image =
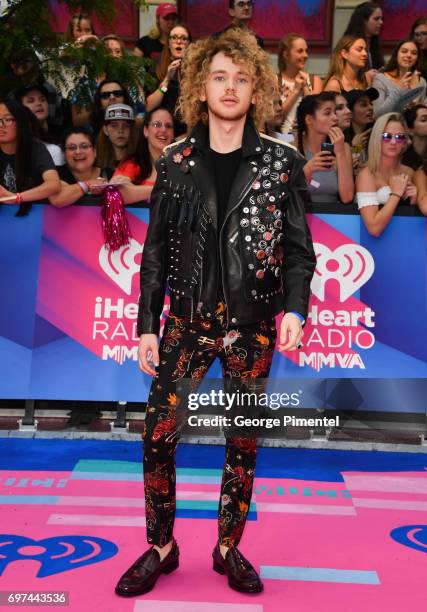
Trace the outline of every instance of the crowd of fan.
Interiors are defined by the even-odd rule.
[[[308,185],[308,197],[312,205],[327,203],[357,204],[368,231],[376,237],[383,232],[398,206],[415,205],[427,216],[427,16],[419,16],[405,40],[399,41],[386,62],[381,49],[382,8],[374,2],[364,2],[355,9],[344,34],[333,51],[328,72],[323,78],[305,71],[308,54],[307,42],[298,33],[286,33],[278,47],[278,85],[274,105],[274,119],[265,126],[265,132],[297,148],[307,161],[304,169]],[[17,76],[27,75],[27,84],[0,101],[0,201],[19,205],[17,216],[27,215],[32,202],[48,199],[54,206],[61,207],[84,201],[85,194],[100,194],[106,183],[118,185],[126,205],[149,199],[156,177],[155,163],[165,147],[187,132],[186,126],[175,112],[180,92],[181,62],[192,40],[190,30],[180,22],[175,4],[166,3],[158,5],[154,29],[137,42],[132,54],[153,60],[152,70],[157,80],[157,89],[149,92],[129,88],[105,75],[95,88],[91,110],[80,109],[76,101],[64,100],[52,84],[45,80],[35,58],[24,54],[11,59],[11,69]],[[91,40],[98,40],[89,15],[79,14],[72,18],[63,45],[84,45]],[[230,0],[230,27],[248,29],[257,26],[253,0]],[[102,39],[107,51],[115,58],[128,52],[119,37],[110,34]],[[260,46],[265,43],[254,33]]]

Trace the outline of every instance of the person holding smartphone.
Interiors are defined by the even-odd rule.
[[[312,203],[348,203],[353,200],[354,188],[351,151],[349,145],[345,143],[343,131],[338,127],[338,118],[336,112],[335,92],[323,92],[316,95],[309,95],[302,99],[297,112],[298,138],[298,148],[307,161],[304,167],[304,171],[308,184],[308,194]]]
[[[374,113],[376,118],[390,112],[402,113],[405,109],[414,104],[423,104],[426,99],[426,81],[421,75],[421,54],[418,42],[410,38],[399,41],[394,49],[383,73],[377,73],[371,85],[379,91],[379,97],[374,103]]]

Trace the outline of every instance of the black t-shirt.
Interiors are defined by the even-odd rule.
[[[25,186],[18,187],[16,182],[15,165],[15,155],[11,155],[5,154],[0,148],[0,184],[6,189],[14,193],[35,187],[43,183],[43,173],[49,170],[55,170],[57,169],[49,152],[45,145],[39,141],[33,140],[30,170],[26,178]]]
[[[160,41],[160,39],[154,39],[148,36],[144,36],[138,40],[135,46],[143,53],[144,57],[148,58],[154,61],[158,60],[163,50],[164,46]]]
[[[217,197],[217,217],[218,237],[223,224],[232,186],[240,164],[242,156],[242,147],[229,153],[218,153],[210,148],[210,156],[214,173]],[[219,259],[219,266],[218,299],[223,299],[221,263]]]
[[[78,182],[67,165],[57,168],[60,180],[68,184],[75,184]],[[104,168],[100,171],[99,176],[108,180],[109,180],[114,172],[114,170],[109,168]]]

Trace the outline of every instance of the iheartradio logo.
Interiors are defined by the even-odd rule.
[[[325,245],[320,243],[313,243],[317,259],[316,269],[311,285],[311,291],[321,301],[325,301],[325,285],[329,279],[335,279],[339,284],[340,289],[339,294],[340,302],[344,302],[363,285],[371,278],[375,268],[375,262],[370,252],[365,248],[360,245],[351,243],[342,245],[332,251]]]
[[[132,291],[132,284],[133,276],[139,272],[140,264],[135,261],[136,256],[141,254],[143,247],[137,240],[130,238],[129,244],[122,247],[116,251],[111,251],[104,246],[100,249],[99,256],[99,262],[102,269],[126,294],[130,295]]]

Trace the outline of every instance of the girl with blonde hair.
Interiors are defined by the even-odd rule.
[[[368,232],[372,235],[377,237],[383,232],[389,223],[399,203],[404,199],[409,204],[416,204],[417,191],[415,186],[412,182],[413,170],[407,166],[403,165],[401,160],[407,143],[407,129],[403,117],[397,113],[388,113],[378,118],[373,127],[370,138],[368,152],[368,163],[366,167],[360,170],[356,178],[356,197],[359,210]]]

